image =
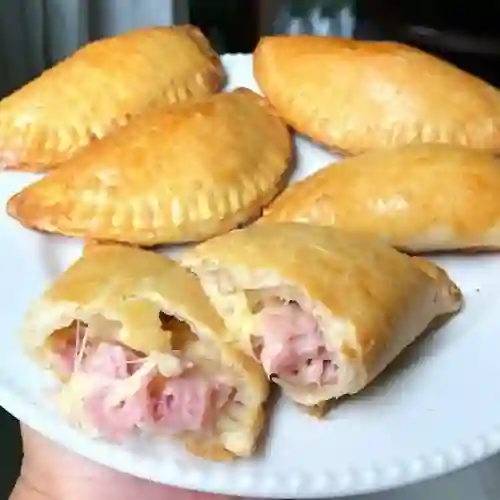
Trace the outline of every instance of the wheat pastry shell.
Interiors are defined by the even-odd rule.
[[[419,144],[373,151],[328,166],[286,189],[264,211],[264,216],[259,220],[260,224],[290,221],[305,222],[334,227],[377,237],[398,248],[413,253],[458,250],[491,250],[500,248],[500,160],[490,152],[443,144]]]
[[[102,245],[80,258],[63,273],[30,308],[23,323],[21,335],[25,348],[42,363],[48,363],[47,351],[51,333],[68,326],[75,320],[89,322],[96,313],[112,321],[119,321],[122,326],[117,337],[112,339],[146,355],[156,352],[171,352],[175,333],[162,330],[159,315],[160,311],[170,314],[187,323],[200,338],[214,345],[219,352],[221,365],[233,371],[245,387],[245,395],[251,399],[248,403],[244,433],[248,441],[241,444],[241,455],[252,454],[264,423],[263,404],[268,396],[268,384],[257,363],[224,342],[224,324],[209,302],[196,277],[168,258],[145,250],[116,245]],[[229,450],[217,439],[203,440],[188,435],[182,437],[189,450],[196,455],[215,460],[228,460],[238,456],[238,452]]]
[[[235,340],[246,353],[252,353],[251,336],[255,333],[249,309],[249,298],[243,291],[268,289],[284,291],[285,296],[298,301],[302,307],[313,312],[327,342],[331,342],[354,367],[352,379],[344,387],[344,393],[352,394],[361,390],[382,371],[400,352],[420,335],[437,316],[457,313],[462,305],[462,295],[458,287],[447,275],[445,271],[428,261],[409,257],[374,239],[330,228],[297,223],[277,223],[266,225],[255,225],[213,239],[199,245],[182,256],[182,263],[198,275],[206,292],[227,324]],[[330,385],[317,388],[296,389],[286,386],[285,391],[297,402],[307,406],[315,406],[337,396]],[[310,411],[321,414],[321,406]]]
[[[194,102],[177,104],[167,109],[158,110],[142,115],[129,124],[90,146],[67,162],[64,166],[25,188],[10,199],[7,206],[8,213],[28,228],[75,237],[144,246],[199,241],[230,230],[260,215],[262,209],[282,188],[289,172],[292,147],[289,131],[264,98],[247,89],[237,89],[232,92],[219,94]]]
[[[0,101],[0,167],[28,172],[44,172],[58,167],[88,144],[107,135],[146,110],[212,94],[222,89],[225,81],[225,73],[219,57],[199,29],[189,24],[172,27],[142,28],[87,44],[71,56],[57,64],[32,81]]]
[[[253,60],[254,74],[260,88],[280,114],[296,130],[336,151],[353,154],[411,143],[437,142],[455,144],[495,151],[500,150],[500,91],[484,81],[448,63],[420,50],[403,44],[390,42],[351,40],[341,38],[300,35],[263,37],[255,50]]]

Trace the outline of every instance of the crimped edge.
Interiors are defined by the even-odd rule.
[[[500,141],[492,141],[498,134],[491,134],[489,139],[482,137],[480,141],[474,141],[476,133],[471,124],[466,123],[452,134],[443,128],[429,129],[425,123],[415,122],[410,125],[402,126],[391,135],[389,143],[386,139],[388,134],[374,129],[368,126],[364,129],[357,126],[355,136],[351,137],[337,131],[334,127],[324,126],[330,119],[323,112],[321,106],[312,108],[307,100],[307,95],[291,95],[286,89],[280,94],[279,103],[272,95],[269,100],[289,126],[299,133],[322,145],[334,154],[341,154],[347,157],[357,155],[383,147],[395,147],[399,145],[411,143],[451,143],[493,152],[500,152]],[[264,44],[262,40],[255,49],[252,55],[252,64],[255,78],[264,95],[268,96],[267,87],[275,85],[275,78],[274,74],[265,78],[260,75],[266,74],[266,68],[269,64],[262,54]],[[392,44],[401,47],[410,52],[430,56],[425,52],[397,42]],[[289,113],[290,109],[299,111],[294,116],[302,114],[302,120],[298,120]],[[500,121],[497,120],[496,127],[497,133],[500,129]],[[308,121],[310,126],[302,126]]]
[[[15,171],[30,173],[45,173],[57,169],[60,164],[69,159],[92,142],[97,140],[119,128],[125,126],[135,117],[157,107],[157,103],[153,101],[140,112],[132,114],[126,113],[112,118],[106,123],[100,124],[100,128],[106,131],[98,136],[92,129],[94,124],[88,124],[88,128],[82,132],[74,124],[70,125],[66,131],[78,138],[72,148],[59,150],[59,136],[52,131],[46,136],[46,141],[58,146],[52,154],[44,150],[40,156],[44,158],[37,162],[30,162],[25,159],[33,154],[31,150],[33,143],[37,143],[36,137],[48,132],[37,130],[35,135],[30,134],[24,144],[19,148],[20,152],[18,156],[17,164],[6,164],[6,159],[9,155],[2,151],[4,144],[0,141],[0,170]],[[186,101],[202,91],[207,91],[207,96],[219,92],[223,89],[227,81],[227,75],[222,60],[213,49],[197,27],[188,24],[183,26],[186,35],[193,41],[208,60],[204,67],[183,81],[181,86],[172,84],[165,88],[163,93],[171,96],[175,94],[175,99],[164,105],[172,105]],[[3,126],[0,121],[0,131]]]
[[[192,203],[189,207],[181,206],[183,217],[179,224],[170,223],[160,234],[152,236],[152,229],[116,228],[107,218],[101,222],[97,216],[92,221],[86,220],[82,226],[69,231],[63,228],[55,233],[76,238],[123,244],[131,246],[153,247],[168,244],[177,244],[198,242],[219,235],[243,225],[247,225],[258,219],[267,205],[282,191],[288,178],[294,167],[291,161],[293,154],[292,136],[288,133],[287,137],[288,147],[288,157],[284,159],[278,154],[271,151],[261,163],[268,168],[260,168],[260,175],[244,175],[236,188],[239,192],[237,199],[242,203],[237,207],[233,206],[233,198],[227,185],[214,190],[198,200],[195,211],[190,213],[188,208],[192,209]],[[50,216],[34,220],[25,220],[17,215],[17,207],[25,203],[20,202],[24,189],[10,197],[7,203],[7,213],[27,228],[45,231],[44,227],[56,225]],[[216,207],[208,222],[204,217],[202,208],[208,204]],[[259,96],[263,105],[269,110],[267,101]],[[100,235],[101,227],[105,228],[107,232],[106,236]],[[129,237],[129,232],[134,232],[134,238]],[[271,112],[275,117],[281,121],[280,117]]]

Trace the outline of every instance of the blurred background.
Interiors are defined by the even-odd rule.
[[[500,37],[497,26],[500,12],[500,0],[478,0],[467,2],[442,3],[434,0],[82,0],[1,0],[0,5],[0,96],[10,93],[88,41],[111,35],[141,26],[178,24],[189,22],[199,26],[211,40],[220,53],[251,52],[262,35],[279,34],[304,34],[331,35],[364,39],[391,39],[417,46],[446,59],[500,86]],[[6,499],[16,477],[21,457],[21,448],[17,422],[0,408],[0,499]]]
[[[0,93],[4,95],[38,74],[45,68],[71,53],[80,45],[91,40],[143,25],[192,22],[202,28],[220,52],[251,52],[261,35],[303,33],[352,37],[364,39],[391,39],[413,44],[447,59],[499,85],[500,39],[497,28],[500,11],[500,0],[477,0],[473,2],[442,3],[432,0],[175,0],[4,0],[0,2]]]

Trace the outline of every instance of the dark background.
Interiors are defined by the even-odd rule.
[[[21,445],[18,422],[0,407],[0,500],[4,500],[8,498],[18,474],[21,457]]]
[[[450,61],[466,70],[500,86],[500,0],[482,0],[455,2],[439,2],[435,0],[352,0],[356,23],[354,37],[361,39],[380,39],[401,41],[418,47]],[[338,0],[319,0],[307,2],[300,0],[283,1],[275,0],[191,0],[191,21],[201,27],[220,52],[251,52],[262,34],[273,34],[273,22],[284,7],[289,6],[289,11],[300,16],[304,11],[304,5],[321,5],[324,13],[335,11],[335,6],[345,2]]]

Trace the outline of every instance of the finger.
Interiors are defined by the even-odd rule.
[[[142,498],[153,500],[231,500],[229,497],[193,492],[161,485],[127,475],[97,464],[73,453],[49,440],[26,426],[22,426],[23,446],[25,453],[23,462],[21,482],[27,485],[34,491],[38,491],[58,500],[64,500],[70,498],[74,500],[87,500],[91,498],[95,500],[108,500],[112,491],[112,497],[122,500],[135,500]]]

